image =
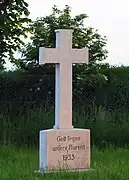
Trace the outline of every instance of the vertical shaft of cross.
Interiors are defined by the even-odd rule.
[[[40,47],[39,52],[39,64],[52,63],[56,64],[56,75],[55,96],[55,124],[54,128],[57,129],[69,129],[73,128],[72,123],[72,63],[88,63],[88,50],[87,48],[79,49],[72,49],[72,34],[73,30],[69,29],[64,29],[60,30],[56,30],[56,48],[48,48]]]
[[[56,82],[55,89],[56,87],[55,96],[55,124],[54,128],[64,129],[69,128],[73,128],[72,125],[72,63],[71,61],[67,61],[67,54],[69,54],[68,51],[71,51],[72,47],[72,30],[56,30],[56,48],[60,48],[65,50],[63,51],[66,51],[65,55],[63,63],[56,64]]]

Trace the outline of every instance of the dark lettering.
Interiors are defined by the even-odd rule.
[[[73,159],[75,159],[75,155],[73,154],[67,154],[63,155],[63,161],[75,160]]]

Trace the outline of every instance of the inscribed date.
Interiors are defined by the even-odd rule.
[[[76,159],[75,158],[75,155],[73,154],[65,154],[67,155],[63,155],[63,161],[72,160]]]

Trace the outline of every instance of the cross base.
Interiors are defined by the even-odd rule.
[[[76,129],[52,129],[40,131],[40,165],[39,169],[42,171],[49,171],[70,170],[85,169],[89,169],[90,167],[90,130],[88,129],[78,129],[74,128]]]

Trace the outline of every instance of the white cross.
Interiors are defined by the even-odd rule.
[[[55,30],[56,34],[56,48],[48,48],[40,47],[39,52],[39,64],[51,63],[55,63],[56,65],[56,82],[55,89],[56,93],[55,98],[55,124],[54,128],[59,129],[57,128],[61,129],[72,128],[72,77],[72,64],[79,63],[87,63],[88,65],[88,48],[78,49],[72,49],[72,36],[73,30],[69,29],[58,29],[60,30]]]

